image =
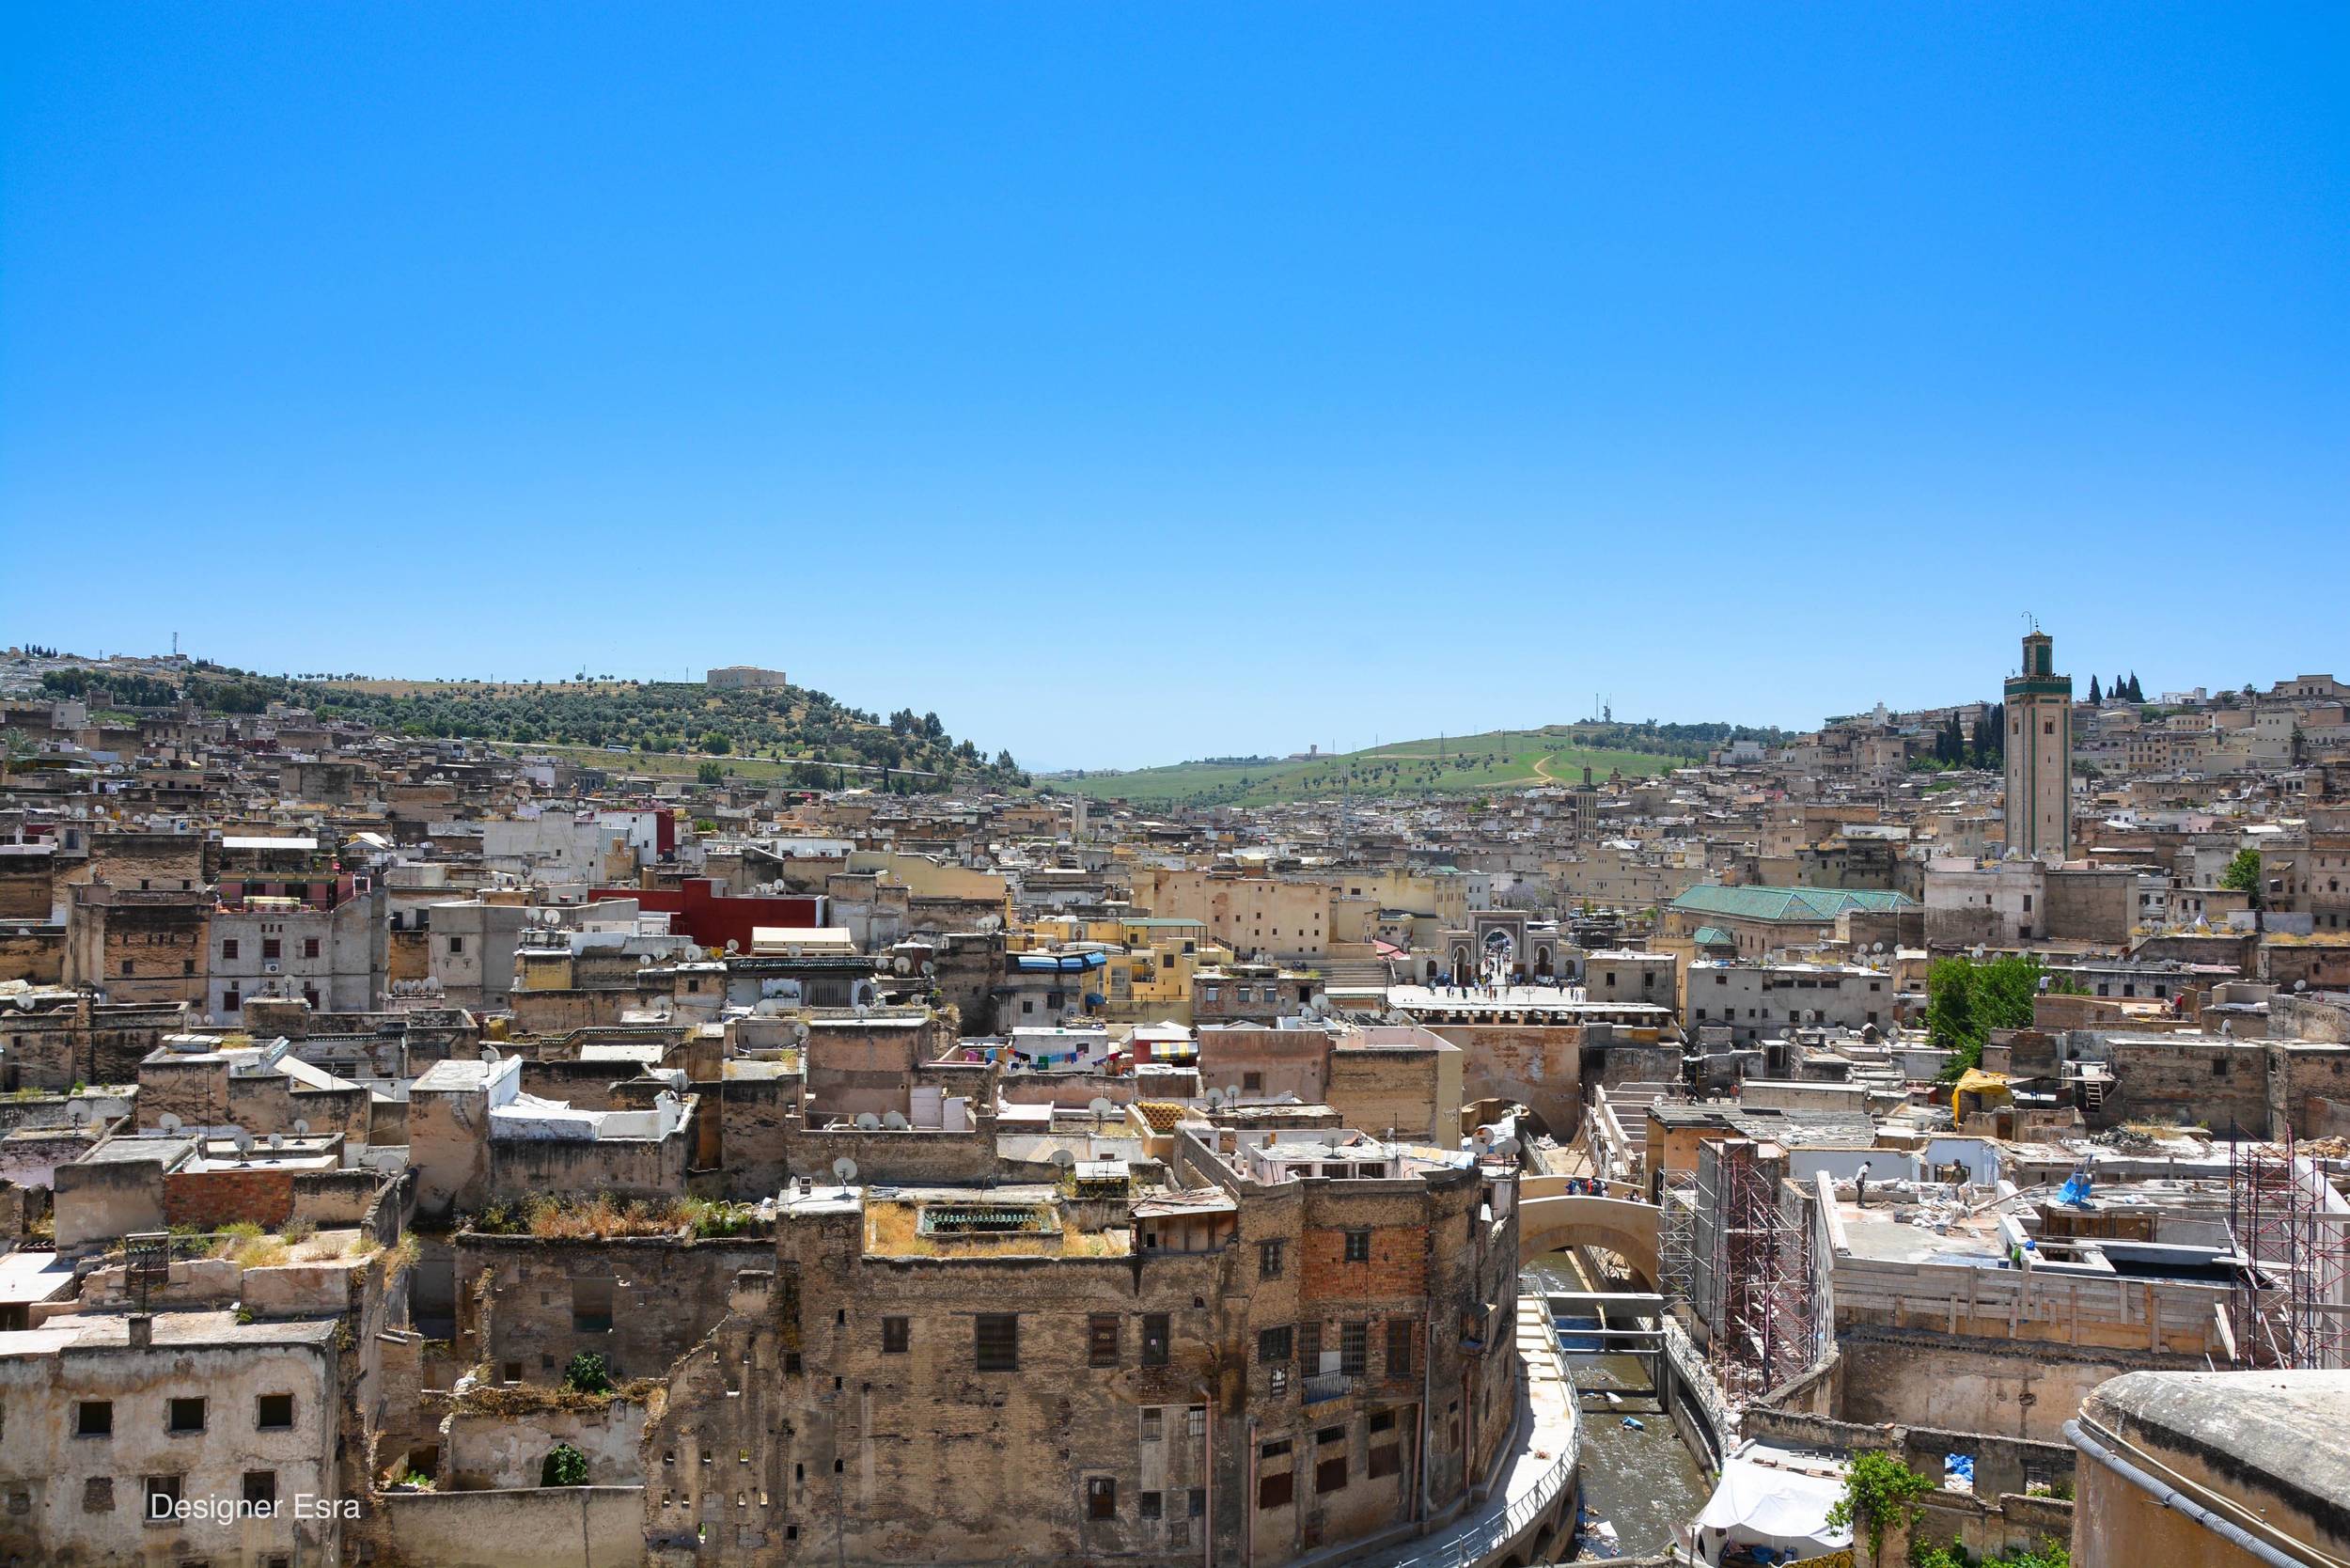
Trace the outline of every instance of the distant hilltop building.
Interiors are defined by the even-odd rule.
[[[2022,639],[2022,671],[2005,682],[2005,714],[2010,732],[2005,742],[2005,812],[2009,854],[2060,862],[2069,859],[2071,829],[2072,679],[2053,672],[2052,638],[2035,629]]]
[[[706,687],[714,690],[754,690],[785,688],[789,683],[785,671],[748,666],[734,666],[709,669],[706,675]]]

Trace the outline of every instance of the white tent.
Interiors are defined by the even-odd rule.
[[[1709,1562],[1718,1562],[1725,1548],[1759,1544],[1796,1558],[1832,1551],[1853,1544],[1850,1529],[1832,1529],[1825,1521],[1829,1509],[1844,1495],[1844,1483],[1828,1461],[1747,1444],[1728,1458],[1717,1486],[1695,1522],[1700,1552]]]

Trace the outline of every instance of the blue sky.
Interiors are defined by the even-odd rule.
[[[2078,678],[2135,667],[2149,689],[2350,668],[2338,587],[2350,573],[2350,8],[1906,6],[11,7],[0,40],[0,530],[24,591],[0,596],[0,642],[195,652],[256,668],[554,678],[583,666],[642,677],[761,662],[876,711],[909,703],[1033,764],[1125,764],[1573,719],[1606,692],[1619,716],[1815,724],[1822,713],[1991,694],[2030,609]]]

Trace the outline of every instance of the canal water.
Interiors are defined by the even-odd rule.
[[[1662,1552],[1676,1543],[1682,1529],[1701,1509],[1712,1489],[1705,1473],[1680,1440],[1651,1383],[1649,1356],[1608,1352],[1606,1341],[1577,1337],[1574,1329],[1598,1327],[1596,1315],[1559,1319],[1560,1335],[1582,1410],[1580,1468],[1583,1505],[1587,1513],[1614,1526],[1622,1553],[1633,1556]],[[1591,1290],[1569,1253],[1554,1253],[1536,1260],[1527,1270],[1556,1290],[1578,1292]],[[1628,1416],[1641,1424],[1637,1431],[1622,1424]],[[1605,1394],[1615,1393],[1619,1402],[1611,1404]]]

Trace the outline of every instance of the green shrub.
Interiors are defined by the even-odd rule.
[[[567,1386],[582,1393],[602,1395],[609,1393],[612,1388],[606,1358],[601,1353],[580,1352],[572,1356],[566,1368],[564,1381]]]
[[[547,1455],[542,1465],[540,1486],[578,1486],[588,1484],[588,1464],[583,1452],[568,1443],[558,1443]]]

